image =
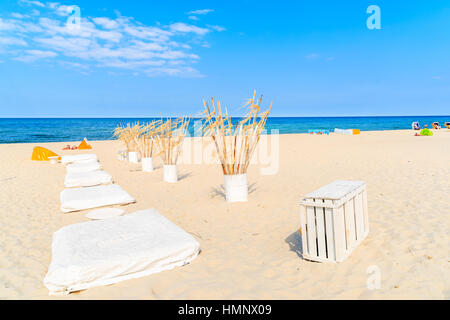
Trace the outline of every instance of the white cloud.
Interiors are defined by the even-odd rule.
[[[0,58],[8,57],[15,60],[29,63],[39,60],[53,60],[60,65],[65,67],[74,68],[82,72],[90,71],[96,68],[110,68],[128,70],[150,76],[166,75],[187,76],[197,77],[202,76],[193,66],[200,58],[197,54],[193,53],[194,47],[210,47],[203,38],[208,34],[226,30],[219,26],[198,26],[182,22],[176,22],[166,25],[158,23],[151,25],[142,24],[131,17],[123,16],[120,12],[116,12],[117,17],[91,17],[83,14],[78,28],[68,28],[66,24],[67,16],[72,7],[55,2],[48,2],[44,3],[37,1],[21,0],[22,4],[32,5],[41,8],[41,17],[15,12],[10,19],[0,19],[0,46],[8,46],[8,50],[0,51]],[[204,15],[214,10],[208,9],[193,11],[191,17],[198,15]]]
[[[203,9],[199,10],[194,10],[187,13],[190,15],[205,15],[209,13],[215,11],[212,9]]]
[[[57,2],[47,2],[48,7],[51,9],[56,9],[60,4]]]
[[[196,21],[200,19],[196,16],[189,16],[188,19]]]
[[[104,17],[101,17],[97,18],[93,18],[93,21],[98,25],[106,29],[114,29],[118,27],[118,23],[114,20]]]
[[[316,59],[320,57],[320,55],[316,53],[312,53],[307,55],[304,57],[307,59]]]
[[[14,18],[21,19],[26,18],[29,16],[21,14],[16,12],[12,12],[14,13],[11,13],[11,16]]]
[[[1,17],[0,19],[0,31],[5,30],[12,30],[16,29],[16,25],[14,21],[8,20],[3,20]]]
[[[28,45],[27,42],[22,39],[18,38],[6,37],[0,37],[0,45],[11,45],[26,46]]]
[[[199,35],[203,35],[211,31],[207,28],[203,28],[192,25],[189,25],[184,23],[178,22],[180,23],[174,23],[169,26],[170,30],[174,32],[189,33],[194,33]]]
[[[42,2],[38,1],[28,0],[19,0],[19,3],[21,3],[29,5],[33,5],[38,6],[44,8],[45,6]]]
[[[216,31],[221,32],[227,30],[224,27],[216,25],[208,25],[208,27]]]
[[[71,6],[63,5],[56,5],[54,8],[56,14],[63,17],[67,16],[73,12],[74,8],[74,6],[70,5]]]
[[[26,54],[21,56],[13,58],[15,60],[25,62],[33,62],[37,60],[42,59],[56,57],[58,54],[54,52],[50,51],[32,50],[25,50],[24,53]]]

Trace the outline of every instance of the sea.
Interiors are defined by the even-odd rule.
[[[157,118],[0,118],[0,143],[29,143],[52,142],[80,141],[85,137],[89,140],[113,140],[113,129],[120,124],[147,123]],[[363,131],[396,130],[411,129],[411,123],[417,121],[422,128],[426,123],[430,129],[432,122],[439,122],[443,128],[445,122],[450,122],[450,116],[371,116],[369,117],[269,117],[266,124],[267,133],[291,134],[296,133],[306,133],[310,130],[328,130],[332,131],[336,128],[345,129],[359,129]],[[199,119],[191,119],[189,131],[191,136],[199,134]],[[234,118],[233,123],[240,119]]]

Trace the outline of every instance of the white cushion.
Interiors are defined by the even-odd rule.
[[[80,162],[71,163],[66,166],[66,172],[68,173],[85,172],[89,172],[98,170],[102,168],[101,164],[96,160],[92,159],[93,160],[88,160]]]
[[[51,295],[60,294],[66,294],[96,286],[113,284],[124,280],[146,276],[189,263],[197,256],[200,250],[200,245],[192,236],[161,215],[154,209],[140,211],[130,214],[105,220],[93,221],[66,226],[54,233],[52,245],[52,260],[43,284],[49,289]]]
[[[77,187],[86,187],[112,183],[113,180],[110,174],[102,170],[87,172],[83,172],[67,173],[65,179],[64,185],[66,188]]]
[[[104,186],[98,186],[73,189],[65,189],[60,193],[61,209],[64,212],[68,212],[77,211],[94,208],[112,205],[118,205],[131,203],[135,201],[129,194],[118,185],[108,185]]]
[[[78,154],[76,155],[66,155],[61,157],[61,161],[64,165],[65,164],[76,162],[91,160],[98,160],[97,155],[95,154]]]

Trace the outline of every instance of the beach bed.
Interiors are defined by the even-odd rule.
[[[92,160],[98,160],[97,155],[95,154],[78,154],[76,155],[69,155],[63,156],[61,157],[61,161],[63,164],[67,164],[77,162],[82,162]]]
[[[200,250],[200,244],[189,234],[158,213],[155,209],[139,211],[125,216],[111,218],[106,220],[86,222],[63,227],[54,233],[52,245],[52,260],[44,281],[45,286],[49,289],[51,295],[62,295],[96,286],[108,285],[129,279],[141,277],[188,264],[197,256]]]
[[[77,162],[69,164],[67,164],[66,168],[66,172],[69,173],[85,172],[89,172],[99,170],[102,168],[101,164],[96,160],[88,160],[81,162]]]
[[[87,187],[101,185],[110,184],[114,181],[111,175],[105,171],[101,170],[86,172],[81,172],[67,173],[65,179],[64,185],[66,188],[83,187]]]
[[[64,212],[70,212],[106,206],[113,205],[122,205],[135,202],[135,200],[123,189],[118,185],[107,185],[105,186],[98,186],[73,189],[65,189],[60,194],[61,210]]]

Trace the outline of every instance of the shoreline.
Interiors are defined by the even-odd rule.
[[[0,143],[0,145],[18,145],[41,144],[74,144],[78,144],[82,141],[80,140],[72,141],[59,141],[37,142],[28,142],[6,143]],[[361,130],[361,134],[370,134],[383,132],[384,133],[395,133],[399,132],[406,133],[411,133],[420,132],[420,130],[414,131],[410,129],[397,129],[393,130],[369,130],[365,131]],[[313,135],[306,132],[300,133],[279,133],[278,136],[286,136],[307,135]],[[90,143],[103,142],[110,142],[117,141],[117,139],[113,138],[112,139],[96,140],[90,140],[88,139]],[[438,132],[450,132],[450,130],[446,128],[438,129],[430,129],[433,133]],[[330,132],[330,135],[346,136],[341,134],[337,134],[333,132]],[[189,136],[184,139],[201,138],[199,137],[195,137]],[[261,136],[265,136],[268,134],[261,134]],[[318,136],[315,133],[314,136]],[[327,136],[326,134],[321,136]],[[271,134],[267,135],[270,136]]]

